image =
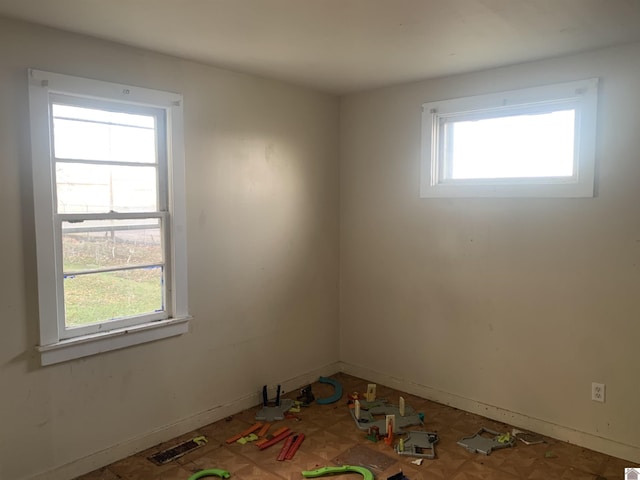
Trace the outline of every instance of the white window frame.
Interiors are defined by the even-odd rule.
[[[426,103],[422,104],[422,132],[420,196],[424,198],[487,197],[593,197],[594,192],[597,103],[598,78],[576,81],[490,94],[466,97]],[[442,139],[442,132],[447,121],[477,118],[492,118],[512,114],[544,113],[560,107],[575,108],[574,158],[574,175],[570,177],[533,177],[455,180],[446,177],[446,167],[443,163],[445,145]]]
[[[186,217],[182,97],[178,94],[30,69],[28,72],[35,218],[40,336],[38,348],[43,366],[182,334],[188,331],[189,316],[187,298]],[[62,255],[60,219],[57,213],[54,162],[52,155],[51,103],[61,96],[71,97],[85,103],[102,102],[117,103],[125,107],[162,109],[166,124],[166,205],[161,201],[162,211],[157,214],[165,228],[166,301],[163,315],[150,315],[113,322],[106,322],[80,329],[71,334],[65,327],[64,313]],[[110,216],[102,214],[95,217],[102,219]],[[67,220],[73,217],[67,214]]]

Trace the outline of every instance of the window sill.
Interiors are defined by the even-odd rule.
[[[60,341],[53,344],[37,346],[36,348],[41,357],[42,366],[50,365],[109,351],[183,334],[188,332],[190,316],[178,318],[147,323],[139,325]]]
[[[420,192],[420,198],[590,198],[594,197],[594,185],[593,176],[587,174],[587,179],[573,182],[539,183],[529,183],[525,181],[509,184],[453,184],[423,185]]]

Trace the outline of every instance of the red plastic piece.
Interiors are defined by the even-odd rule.
[[[287,427],[287,430],[264,443],[260,444],[258,448],[261,450],[265,449],[279,442],[292,434],[292,433]]]
[[[391,446],[393,443],[393,430],[394,426],[392,421],[390,421],[389,420],[387,437],[385,438],[384,443]]]
[[[294,436],[289,436],[286,440],[277,458],[277,461],[284,461],[288,452],[289,448],[290,448],[294,441]]]
[[[255,442],[255,445],[259,447],[264,444],[271,440],[273,438],[289,430],[289,428],[287,427],[282,427],[274,432],[270,437],[266,437],[259,440]]]
[[[268,431],[272,424],[270,423],[265,423],[264,425],[257,434],[260,437],[265,437]]]
[[[297,435],[297,437],[291,446],[288,450],[285,457],[286,460],[291,460],[297,451],[303,441],[305,437],[303,433]]]

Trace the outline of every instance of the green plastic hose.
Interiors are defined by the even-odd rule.
[[[200,479],[206,477],[212,477],[214,476],[222,478],[230,478],[230,473],[227,471],[219,469],[205,469],[207,470],[202,470],[198,472],[191,476],[188,480],[195,480]]]
[[[363,475],[364,480],[374,480],[374,474],[366,468],[357,466],[344,465],[339,467],[323,467],[316,470],[310,471],[303,471],[302,473],[303,477],[308,478],[312,478],[319,477],[332,474],[350,472],[354,472]]]

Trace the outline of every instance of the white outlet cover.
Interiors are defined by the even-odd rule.
[[[592,385],[592,400],[595,401],[604,403],[605,401],[605,389],[606,389],[605,385],[606,384],[593,382]]]

